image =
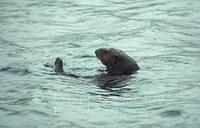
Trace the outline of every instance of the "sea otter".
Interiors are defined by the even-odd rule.
[[[136,61],[131,58],[126,54],[122,51],[118,49],[112,48],[100,48],[95,51],[96,57],[105,65],[107,69],[105,70],[111,75],[129,75],[136,71],[140,69],[136,62]],[[66,73],[63,69],[63,62],[58,56],[55,61],[54,71],[59,74],[70,76],[75,78],[79,78],[80,76],[74,74],[68,73]]]
[[[136,71],[140,69],[136,62],[136,61],[131,58],[125,53],[122,51],[118,49],[112,48],[100,48],[95,51],[95,53],[97,58],[105,65],[107,69],[105,70],[111,75],[129,75]]]

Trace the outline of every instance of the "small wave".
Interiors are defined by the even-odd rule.
[[[23,69],[17,68],[13,68],[8,66],[8,67],[1,68],[0,71],[1,72],[5,72],[13,74],[19,74],[21,76],[27,75],[27,74],[31,73],[29,69],[27,68]]]
[[[170,111],[166,111],[159,114],[160,116],[165,117],[174,117],[181,116],[182,115],[180,111],[178,110],[168,110]]]
[[[30,113],[37,115],[39,115],[49,117],[49,114],[45,112],[37,110],[31,110]]]
[[[119,88],[123,87],[120,83],[127,79],[128,77],[124,75],[122,76],[110,76],[106,74],[101,74],[103,75],[98,76],[96,80],[99,84],[100,87],[105,88],[103,87],[108,88]]]

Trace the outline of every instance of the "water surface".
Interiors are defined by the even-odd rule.
[[[198,128],[200,124],[200,98],[199,88],[200,82],[200,36],[200,0],[147,0],[84,0],[84,1],[72,0],[0,0],[0,7],[0,88],[0,127],[16,127],[20,128],[35,127],[53,127],[88,128],[164,128],[168,127],[185,128]],[[94,51],[101,47],[113,47],[121,49],[131,57],[135,59],[141,69],[137,73],[130,76],[119,76],[112,78],[109,82],[104,79],[98,80],[94,77],[102,74],[96,70],[105,68],[95,56]],[[43,65],[53,65],[56,57],[60,57],[64,62],[64,70],[82,76],[95,76],[89,79],[83,78],[77,79],[60,75],[56,75],[51,67],[46,67]]]

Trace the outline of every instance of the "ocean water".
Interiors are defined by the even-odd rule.
[[[200,0],[84,0],[0,0],[0,7],[0,104],[0,128],[109,128],[199,128],[200,124],[200,32]],[[120,49],[136,60],[141,69],[135,74],[128,76],[114,76],[97,79],[97,76],[102,73],[97,71],[106,67],[95,57],[94,51],[101,47],[112,47]],[[57,56],[64,60],[64,70],[84,77],[76,79],[72,77],[54,74],[52,66]],[[86,79],[85,76],[91,76]]]

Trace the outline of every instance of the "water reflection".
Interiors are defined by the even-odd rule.
[[[103,91],[97,92],[99,96],[99,94],[106,95],[111,95],[120,96],[121,94],[122,93],[126,93],[124,92],[131,91],[132,89],[127,87],[130,85],[130,82],[133,78],[134,80],[134,77],[130,75],[125,75],[117,76],[105,74],[101,74],[101,75],[96,76],[93,81],[97,86],[106,91],[107,91],[106,93]]]

